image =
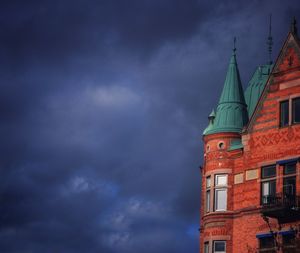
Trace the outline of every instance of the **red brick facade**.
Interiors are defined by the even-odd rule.
[[[300,196],[300,163],[298,159],[300,155],[300,124],[292,124],[292,99],[300,97],[300,46],[298,38],[294,33],[290,32],[275,63],[271,73],[251,119],[242,133],[217,133],[204,136],[204,162],[202,172],[201,225],[200,230],[200,253],[205,252],[205,242],[208,247],[208,253],[214,253],[214,241],[226,241],[226,253],[269,252],[300,252],[297,245],[289,251],[284,249],[282,234],[292,231],[295,235],[296,241],[300,236],[300,220],[296,217],[288,221],[283,221],[270,217],[263,218],[262,189],[262,166],[276,165],[276,192],[278,196],[283,193],[285,176],[283,172],[285,164],[284,160],[296,162],[296,196]],[[227,175],[227,184],[221,188],[226,190],[227,198],[226,211],[215,211],[217,187],[215,175]],[[289,100],[289,120],[287,126],[280,127],[280,102]],[[275,246],[273,251],[263,251],[260,247],[260,235],[271,235],[275,240]],[[243,148],[229,150],[232,140],[242,138]],[[210,187],[206,186],[206,180],[210,176]],[[287,211],[286,216],[291,215]],[[293,211],[297,212],[295,207]]]

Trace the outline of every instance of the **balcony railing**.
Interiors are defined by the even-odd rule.
[[[261,201],[262,205],[262,214],[266,216],[276,218],[282,222],[287,222],[291,220],[300,220],[300,196],[283,194],[279,194],[275,195],[263,196]]]
[[[273,195],[263,196],[262,199],[262,206],[265,207],[276,207],[276,206],[280,207],[295,208],[299,208],[300,206],[300,196],[292,195],[276,194],[278,195],[272,196]]]

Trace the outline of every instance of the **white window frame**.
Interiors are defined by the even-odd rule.
[[[227,211],[227,188],[216,188],[215,191],[215,211]],[[225,192],[225,197],[226,195],[224,202],[225,200],[225,207],[223,208],[218,207],[220,206],[220,205],[218,201],[217,195],[218,196],[219,196],[218,192],[222,192],[220,191]]]
[[[228,182],[228,175],[226,174],[218,174],[216,175],[215,176],[215,186],[227,186]],[[223,183],[219,183],[220,178],[225,178],[225,182]]]
[[[205,253],[210,253],[210,246],[209,248],[210,244],[209,246],[209,241],[205,241],[207,242],[204,242],[204,246],[203,251]]]
[[[210,202],[211,198],[211,185],[212,181],[211,180],[211,176],[207,176],[206,179],[206,189],[205,202],[206,200],[205,207],[205,212],[208,213],[211,211],[211,206]]]
[[[226,253],[226,245],[226,241],[222,240],[215,240],[217,241],[213,241],[213,253]],[[215,251],[215,246],[216,242],[223,242],[225,247],[224,246],[225,250],[225,251]]]
[[[214,210],[215,212],[222,211],[227,211],[227,206],[228,192],[227,188],[228,184],[228,174],[216,174],[214,179],[215,179],[214,199]],[[218,201],[217,195],[218,196],[219,194],[217,193],[221,191],[224,191],[225,193],[225,207],[223,208],[219,208]]]

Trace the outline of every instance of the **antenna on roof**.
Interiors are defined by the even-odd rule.
[[[273,44],[272,29],[272,14],[270,14],[269,29],[269,35],[267,41],[269,56],[269,64],[272,64],[273,63],[272,58],[272,48]]]
[[[291,25],[291,29],[290,30],[293,34],[297,35],[297,23],[296,18],[294,15]]]
[[[233,46],[233,55],[236,55],[236,37],[234,37]]]

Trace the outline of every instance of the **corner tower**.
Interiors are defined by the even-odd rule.
[[[236,48],[234,46],[232,55],[229,64],[223,88],[216,110],[209,115],[209,126],[203,131],[204,149],[204,165],[202,170],[203,186],[202,184],[201,226],[200,233],[201,249],[204,245],[204,252],[211,252],[210,249],[218,247],[223,252],[232,252],[232,243],[231,239],[233,230],[232,223],[232,217],[233,203],[232,198],[233,192],[232,187],[234,178],[233,173],[234,164],[236,156],[241,156],[241,134],[244,127],[248,122],[248,113],[236,58]]]

